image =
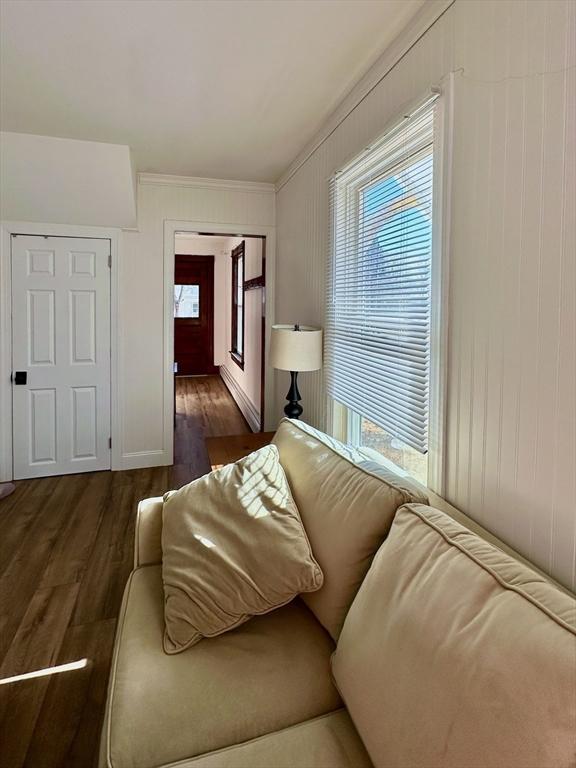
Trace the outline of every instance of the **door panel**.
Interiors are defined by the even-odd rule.
[[[96,344],[96,295],[94,291],[71,291],[69,295],[71,304],[69,316],[71,344],[71,358],[70,363],[74,365],[81,364],[96,364],[95,348]]]
[[[28,366],[39,365],[55,365],[54,353],[55,349],[55,318],[54,314],[55,296],[54,291],[44,290],[29,290],[27,296],[28,302],[28,347],[29,351]]]
[[[95,387],[75,387],[71,389],[72,403],[72,433],[73,437],[72,460],[91,458],[96,458],[97,444],[97,393]]]
[[[28,276],[37,275],[54,276],[55,255],[53,250],[30,249],[27,253]]]
[[[28,403],[31,445],[30,450],[31,465],[45,464],[56,464],[56,389],[30,389],[28,395]]]
[[[108,262],[110,247],[109,240],[57,237],[17,236],[12,238],[13,371],[27,372],[26,384],[13,383],[13,443],[15,479],[110,469],[110,274]]]
[[[174,331],[174,358],[178,366],[178,375],[200,375],[218,373],[218,367],[214,366],[213,335],[214,277],[214,256],[199,256],[175,255],[175,308]]]

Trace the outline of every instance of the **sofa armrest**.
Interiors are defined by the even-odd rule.
[[[158,496],[140,501],[138,505],[135,534],[134,557],[134,567],[137,568],[144,565],[157,564],[162,563],[162,549],[161,545],[163,498]]]

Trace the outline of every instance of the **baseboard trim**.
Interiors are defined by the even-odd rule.
[[[258,411],[231,375],[225,366],[220,366],[220,372],[221,378],[249,425],[253,432],[260,432],[260,416]]]
[[[171,465],[173,461],[166,451],[162,450],[155,450],[153,451],[145,451],[121,454],[120,458],[119,465],[112,468],[115,470],[128,470],[160,466]]]

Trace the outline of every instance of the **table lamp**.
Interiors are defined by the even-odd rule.
[[[291,385],[286,398],[289,402],[284,408],[284,413],[290,418],[299,418],[304,410],[300,404],[301,396],[298,390],[297,381],[298,372],[318,370],[322,365],[322,329],[310,326],[296,324],[294,325],[273,325],[271,331],[270,356],[270,365],[276,369],[289,371],[291,376]]]

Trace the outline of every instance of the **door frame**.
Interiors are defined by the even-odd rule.
[[[12,304],[11,249],[12,235],[82,238],[110,240],[111,253],[110,284],[110,327],[111,331],[110,348],[111,359],[110,376],[111,435],[112,439],[111,470],[122,469],[121,442],[121,415],[119,407],[119,355],[120,337],[118,302],[119,295],[118,286],[119,274],[120,230],[116,228],[104,228],[88,226],[61,225],[24,222],[5,221],[0,224],[0,482],[10,481],[13,477],[12,385],[10,379],[12,368],[12,325],[11,314]]]
[[[164,391],[163,396],[164,452],[169,464],[173,464],[174,440],[173,410],[174,406],[174,337],[173,309],[175,250],[175,235],[179,233],[233,237],[263,237],[263,269],[265,269],[265,302],[264,333],[262,341],[262,349],[267,350],[275,315],[275,227],[236,222],[222,223],[188,220],[164,220]],[[261,429],[270,430],[276,425],[274,402],[274,369],[270,368],[266,358],[263,373],[264,412],[261,416]]]

